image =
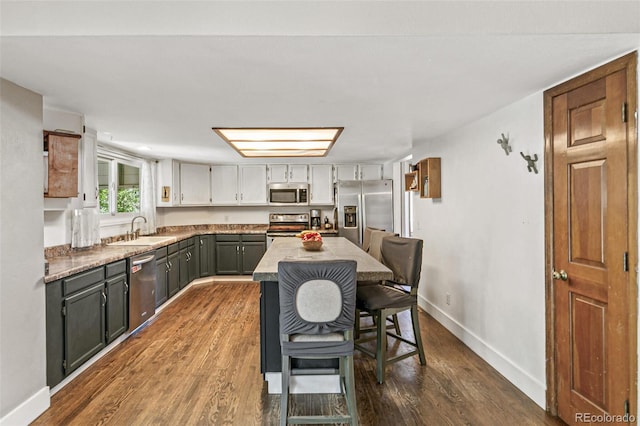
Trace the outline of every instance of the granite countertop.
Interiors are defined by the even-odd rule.
[[[302,247],[301,240],[297,238],[276,238],[271,245],[257,266],[253,274],[253,279],[257,281],[277,281],[278,277],[277,272],[278,262],[283,259],[302,260],[317,260],[352,259],[357,261],[357,277],[359,281],[373,281],[384,280],[393,278],[392,271],[346,238],[340,237],[324,239],[321,251],[307,251]]]
[[[156,243],[150,245],[138,246],[96,245],[90,248],[67,250],[65,254],[47,257],[49,264],[49,273],[44,276],[44,282],[48,283],[75,274],[138,254],[148,252],[197,235],[216,234],[265,234],[268,225],[204,225],[169,227],[162,228],[155,236],[173,237],[175,240]]]

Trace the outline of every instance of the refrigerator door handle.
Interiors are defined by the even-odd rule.
[[[358,225],[358,235],[360,246],[362,246],[363,240],[363,236],[364,230],[366,226],[366,213],[365,206],[364,191],[361,190],[358,196],[358,204],[359,204],[358,208],[360,211],[359,218],[360,222]]]

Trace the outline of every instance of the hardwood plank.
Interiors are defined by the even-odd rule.
[[[157,315],[151,323],[98,361],[52,397],[51,407],[32,424],[37,425],[147,425],[151,424],[210,425],[271,425],[279,422],[279,395],[269,395],[259,369],[259,283],[216,282],[191,287],[177,300]],[[375,361],[356,352],[355,369],[359,415],[361,425],[487,425],[508,424],[549,425],[564,424],[547,414],[428,315],[421,312],[420,322],[428,365],[421,367],[416,356],[390,365],[384,385],[376,384]],[[340,395],[292,395],[291,406],[296,414],[346,412],[346,407]],[[411,335],[409,316],[400,314],[404,334]]]

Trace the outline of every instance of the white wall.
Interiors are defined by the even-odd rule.
[[[422,280],[420,286],[420,305],[424,308],[540,406],[545,407],[545,321],[544,236],[543,94],[540,92],[446,135],[418,144],[413,153],[414,162],[425,157],[441,157],[442,181],[442,199],[420,199],[418,194],[414,195],[414,237],[424,239]],[[538,174],[528,172],[520,152],[538,155]],[[507,156],[497,143],[502,133],[509,136],[513,151]],[[446,294],[450,294],[450,304],[446,303]]]
[[[44,272],[43,213],[43,151],[42,96],[0,78],[0,188],[0,280],[0,424],[5,425],[27,424],[49,407],[49,391],[46,384],[45,291],[43,279]]]

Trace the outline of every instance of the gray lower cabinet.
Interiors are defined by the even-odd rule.
[[[216,236],[215,251],[215,269],[217,275],[246,275],[251,274],[266,251],[266,239],[265,235],[259,234],[224,234]]]
[[[242,235],[241,254],[241,273],[244,275],[251,275],[265,253],[266,249],[266,238],[262,235]]]
[[[156,309],[168,300],[168,282],[169,266],[167,256],[167,247],[163,247],[156,250],[156,277],[155,300]]]
[[[199,248],[199,277],[205,277],[215,275],[215,249],[216,235],[202,235],[197,237],[196,244]]]
[[[106,307],[106,299],[104,281],[89,287],[64,299],[63,308],[65,339],[65,359],[63,363],[65,374],[72,372],[106,346],[106,325],[105,321]]]
[[[195,250],[195,236],[179,242],[180,251],[179,268],[179,285],[180,289],[184,288],[187,285],[194,279],[197,278],[198,256]]]
[[[197,243],[199,239],[197,236],[189,238],[188,252],[189,254],[188,278],[190,282],[200,277],[200,265],[199,267],[200,259],[200,247]]]
[[[128,328],[129,286],[126,271],[126,261],[122,260],[116,264],[122,263],[122,271],[111,276],[109,274],[109,264],[107,267],[106,297],[107,301],[107,330],[106,334],[107,340],[107,344],[111,342],[124,333]]]
[[[178,243],[175,243],[168,246],[168,253],[167,257],[168,263],[167,285],[168,291],[168,296],[169,298],[175,295],[180,289],[180,252]]]
[[[46,285],[46,323],[47,345],[47,384],[52,387],[58,384],[69,374],[100,351],[110,342],[122,334],[128,327],[128,289],[125,259],[105,266],[92,269]]]
[[[215,266],[216,275],[236,275],[240,273],[240,235],[216,235],[215,253],[216,251]]]

